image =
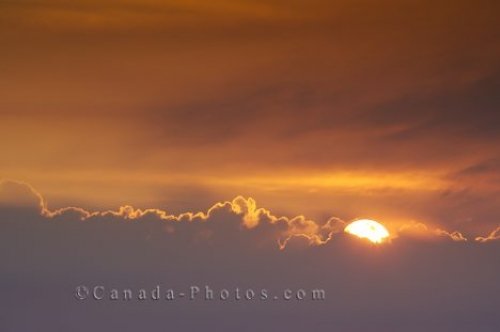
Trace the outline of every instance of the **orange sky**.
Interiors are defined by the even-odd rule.
[[[430,1],[151,1],[48,1],[5,1],[0,3],[0,177],[27,181],[46,196],[51,206],[77,205],[89,208],[115,207],[125,203],[143,207],[162,207],[176,211],[205,209],[218,200],[230,199],[239,194],[255,197],[261,205],[288,215],[307,214],[316,217],[337,215],[343,218],[368,217],[397,222],[413,220],[464,228],[481,234],[498,224],[500,200],[499,67],[497,4],[492,1],[457,1],[448,6]]]

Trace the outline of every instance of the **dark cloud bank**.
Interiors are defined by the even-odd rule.
[[[288,231],[307,233],[311,226],[306,219],[269,222],[273,215],[261,211],[260,223],[255,227],[253,201],[241,199],[214,207],[207,215],[184,215],[177,220],[168,220],[168,213],[162,216],[156,209],[142,215],[131,208],[91,215],[77,208],[55,211],[48,211],[40,197],[26,185],[9,183],[3,190],[0,208],[0,254],[2,265],[0,327],[1,331],[191,331],[196,330],[219,331],[307,331],[312,330],[347,331],[498,331],[500,324],[498,320],[500,265],[498,259],[500,241],[453,241],[449,237],[417,238],[402,235],[385,245],[375,246],[344,235],[336,228],[342,221],[335,219],[318,233],[332,240],[319,245],[311,245],[311,240],[303,236],[296,237],[281,251],[276,240]],[[101,284],[108,288],[152,288],[159,284],[163,288],[188,289],[190,285],[209,286],[215,289],[240,287],[258,290],[264,288],[276,293],[285,288],[326,289],[326,301],[204,301],[200,300],[156,301],[78,301],[74,296],[74,288],[81,284],[92,285]]]

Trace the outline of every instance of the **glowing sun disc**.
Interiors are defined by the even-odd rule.
[[[381,224],[373,220],[365,219],[361,219],[353,222],[346,226],[344,230],[345,232],[356,236],[361,238],[365,238],[369,240],[374,243],[380,243],[384,241],[389,235],[388,230]]]

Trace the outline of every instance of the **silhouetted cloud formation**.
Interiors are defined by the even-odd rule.
[[[232,330],[297,331],[314,328],[347,331],[389,331],[470,331],[471,326],[480,331],[496,331],[499,327],[497,317],[500,265],[497,260],[499,240],[486,243],[444,240],[457,237],[456,233],[437,236],[426,226],[413,225],[406,228],[423,229],[422,237],[400,230],[398,237],[385,244],[376,246],[343,233],[343,222],[333,218],[321,225],[302,217],[291,218],[275,217],[267,210],[257,207],[253,200],[239,197],[231,201],[216,204],[206,212],[172,215],[162,210],[141,210],[125,206],[115,211],[89,212],[79,208],[72,208],[50,211],[39,194],[26,184],[3,182],[0,209],[0,258],[3,266],[0,280],[2,311],[1,327],[5,330],[29,330],[50,331],[61,328],[82,331],[101,329],[111,331],[158,330],[173,329],[180,331],[199,329],[210,331]],[[83,285],[103,285],[108,289],[116,288],[151,289],[159,285],[164,289],[173,288],[189,291],[189,286],[210,287],[216,290],[235,287],[256,289],[265,288],[274,294],[286,288],[326,289],[326,301],[244,301],[212,302],[181,300],[172,302],[138,301],[80,301],[75,298],[75,286]],[[279,244],[284,244],[289,239],[284,250],[279,250]]]
[[[164,210],[155,208],[145,209],[137,209],[129,205],[121,206],[116,210],[98,211],[92,212],[79,207],[67,207],[54,210],[49,209],[42,195],[28,184],[11,180],[0,182],[0,204],[5,207],[15,207],[38,212],[41,218],[60,220],[59,219],[71,221],[77,220],[89,223],[98,222],[102,219],[112,219],[124,222],[132,221],[136,223],[140,223],[145,220],[152,220],[158,222],[158,232],[175,236],[178,228],[184,228],[186,223],[196,235],[201,230],[209,238],[212,234],[217,233],[218,219],[222,216],[226,216],[236,220],[233,226],[240,230],[239,234],[250,233],[256,229],[269,234],[264,238],[273,239],[282,250],[290,240],[296,238],[303,238],[313,245],[323,245],[342,232],[347,222],[334,216],[323,222],[316,222],[301,215],[294,217],[276,216],[269,210],[259,207],[254,199],[239,196],[230,201],[218,202],[211,207],[205,212],[185,212],[177,215],[171,214]],[[440,228],[433,228],[421,223],[410,223],[390,232],[392,240],[402,235],[431,238],[444,238],[460,242],[467,241],[466,237],[458,231],[447,231]],[[494,240],[495,231],[487,238]],[[484,242],[484,238],[476,237],[477,241]]]
[[[498,227],[485,237],[476,237],[476,241],[482,242],[486,242],[491,241],[500,240],[500,227]]]

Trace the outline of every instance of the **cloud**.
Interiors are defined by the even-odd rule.
[[[324,245],[335,237],[341,235],[348,222],[336,217],[332,217],[322,223],[309,219],[302,215],[293,217],[277,216],[267,209],[257,206],[255,199],[238,196],[230,201],[217,202],[204,212],[185,212],[178,214],[172,214],[162,209],[154,208],[142,209],[127,205],[122,206],[115,210],[91,211],[78,207],[71,206],[53,210],[49,209],[43,196],[27,183],[10,180],[0,181],[0,206],[4,209],[14,208],[36,211],[42,218],[56,220],[95,222],[108,219],[116,220],[123,223],[134,222],[140,223],[149,220],[156,221],[158,225],[164,224],[157,231],[173,237],[185,224],[193,226],[191,230],[193,238],[198,237],[202,234],[209,237],[220,231],[218,219],[233,219],[232,231],[238,230],[231,236],[242,237],[241,233],[251,233],[266,234],[262,237],[275,245],[284,250],[290,241],[305,239],[308,244],[313,246]],[[409,223],[392,232],[391,238],[396,239],[400,236],[407,237],[421,238],[448,239],[459,242],[467,242],[466,237],[459,231],[450,232],[439,228],[432,228],[422,223]]]
[[[460,233],[461,232],[455,231],[451,232],[451,233],[447,231],[439,229],[438,229],[434,232],[438,235],[441,236],[445,236],[450,238],[454,241],[460,242],[464,242],[468,240]]]
[[[43,198],[33,187],[26,183],[18,181],[12,180],[0,180],[0,206],[22,207],[29,208],[38,209],[43,215],[46,210],[46,203]]]
[[[178,226],[183,223],[216,226],[216,219],[221,213],[233,215],[239,218],[237,226],[242,229],[268,228],[269,232],[275,233],[275,240],[283,250],[288,241],[295,237],[303,237],[308,239],[311,244],[319,245],[329,240],[334,232],[341,232],[344,222],[336,218],[330,218],[323,226],[302,216],[298,216],[291,218],[273,215],[269,210],[258,207],[254,199],[239,196],[230,201],[218,202],[211,207],[205,212],[186,212],[175,215],[161,209],[137,209],[129,205],[120,206],[117,210],[89,211],[79,207],[67,207],[53,210],[49,209],[42,195],[28,184],[16,181],[9,180],[0,182],[0,203],[5,208],[20,206],[22,208],[39,211],[40,216],[50,219],[76,219],[82,221],[96,222],[101,219],[111,218],[123,221],[142,221],[150,219],[167,223],[165,227],[170,234],[175,233]]]
[[[450,240],[450,234],[432,235],[434,228],[420,224],[413,226],[437,241],[425,241],[398,231],[399,237],[382,246],[374,246],[342,232],[345,221],[333,217],[321,224],[302,216],[286,218],[259,207],[253,199],[241,197],[215,204],[205,211],[174,214],[162,209],[139,209],[126,205],[115,210],[89,211],[75,207],[51,210],[42,196],[27,184],[5,180],[0,187],[0,260],[3,266],[0,281],[2,313],[1,323],[5,330],[26,330],[53,331],[62,326],[76,332],[103,329],[111,331],[164,330],[165,326],[180,331],[204,329],[210,331],[249,330],[271,331],[282,330],[296,332],[333,326],[342,331],[418,331],[469,331],[472,324],[482,331],[498,330],[498,321],[495,309],[499,305],[498,298],[490,295],[498,291],[498,246],[474,242],[466,244]],[[273,294],[285,288],[324,288],[328,299],[323,303],[305,302],[193,302],[157,303],[127,302],[111,303],[78,302],[74,297],[74,288],[81,284],[102,284],[109,288],[151,288],[157,286],[183,290],[191,285],[216,289],[237,287],[258,289],[267,288]],[[379,317],[393,317],[388,321]]]
[[[482,243],[498,240],[500,239],[500,226],[494,230],[487,236],[486,237],[482,237],[480,236],[475,238],[475,240]]]
[[[432,2],[364,1],[291,1],[215,1],[112,1],[76,0],[69,4],[58,0],[1,2],[0,19],[2,44],[7,51],[0,54],[3,67],[0,94],[2,175],[23,179],[36,186],[54,206],[76,205],[102,210],[128,203],[135,207],[160,206],[168,200],[158,199],[158,190],[174,197],[178,188],[204,186],[201,190],[215,193],[210,200],[180,208],[170,198],[168,208],[174,211],[206,209],[208,203],[242,194],[277,210],[285,194],[296,203],[288,210],[279,210],[286,215],[304,214],[316,218],[328,211],[332,200],[355,203],[372,209],[405,211],[407,219],[438,220],[451,229],[466,227],[464,219],[474,214],[485,229],[491,229],[498,211],[498,200],[470,198],[472,206],[459,202],[459,208],[434,205],[452,217],[432,215],[433,204],[399,207],[419,195],[430,201],[446,187],[471,186],[478,190],[499,191],[494,170],[485,173],[480,185],[473,179],[446,177],[484,160],[494,160],[499,138],[496,128],[498,122],[499,50],[496,35],[497,18],[489,0],[445,6]],[[301,203],[303,188],[292,185],[299,179],[317,196],[318,215],[306,210],[311,205]],[[369,201],[359,197],[371,195],[371,183],[397,192],[392,197],[372,195]],[[354,218],[358,212],[341,202],[336,213]],[[254,177],[260,188],[252,188]],[[355,195],[342,194],[352,189]],[[353,174],[342,180],[343,173]],[[271,191],[282,193],[271,197]]]
[[[444,238],[449,239],[456,242],[466,242],[467,238],[459,231],[454,231],[450,232],[442,229],[428,226],[422,223],[412,222],[413,223],[406,224],[400,227],[397,234],[398,236],[418,238],[437,239]]]

